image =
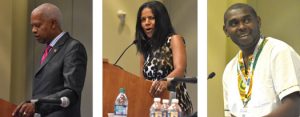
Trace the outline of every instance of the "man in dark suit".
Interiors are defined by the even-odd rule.
[[[35,103],[31,101],[27,101],[20,104],[15,110],[12,115],[15,117],[30,117],[37,113],[38,113],[42,116],[53,117],[81,117],[80,112],[81,94],[84,84],[85,79],[87,62],[87,58],[86,51],[84,47],[79,41],[72,38],[67,32],[63,32],[61,28],[62,18],[62,14],[58,7],[52,4],[46,3],[39,6],[32,11],[31,15],[31,19],[32,31],[37,41],[47,46],[41,58],[40,66],[37,70],[33,79],[33,84],[32,99],[60,99],[65,96],[70,103],[67,107],[61,107],[63,106],[47,103]]]

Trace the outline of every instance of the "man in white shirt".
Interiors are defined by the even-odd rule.
[[[299,55],[287,44],[279,40],[269,37],[265,37],[260,34],[260,27],[261,23],[260,18],[252,7],[246,4],[238,3],[229,7],[224,14],[224,24],[223,29],[226,35],[232,39],[232,41],[241,49],[238,53],[226,66],[223,76],[223,86],[224,100],[225,116],[233,116],[256,117],[262,116],[279,117],[295,117],[299,116],[300,108],[300,61]]]

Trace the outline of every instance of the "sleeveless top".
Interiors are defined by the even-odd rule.
[[[152,80],[158,80],[162,79],[166,77],[174,70],[173,59],[171,44],[172,36],[170,36],[167,40],[165,44],[164,44],[159,48],[158,49],[148,53],[149,54],[144,55],[145,60],[143,70],[143,74],[145,78],[145,79]],[[176,87],[176,97],[179,101],[179,105],[184,113],[188,115],[192,113],[193,110],[191,101],[187,91],[185,83],[179,83]]]

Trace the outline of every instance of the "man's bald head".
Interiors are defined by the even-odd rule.
[[[62,14],[58,7],[52,4],[48,3],[45,3],[37,7],[32,11],[31,15],[31,19],[32,31],[37,41],[44,44],[48,44],[57,36],[62,32],[61,24],[62,20]]]
[[[33,15],[34,14],[38,14],[38,13],[42,15],[44,19],[45,18],[47,20],[55,20],[57,23],[59,27],[61,27],[62,19],[62,14],[59,8],[56,6],[50,3],[46,3],[42,4],[37,7],[33,10],[31,14]]]

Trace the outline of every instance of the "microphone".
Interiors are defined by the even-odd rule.
[[[211,72],[208,76],[207,80],[208,79],[213,79],[211,78],[215,77],[216,73],[215,75],[215,72]]]
[[[188,78],[176,77],[172,79],[171,82],[172,83],[184,82],[185,83],[197,83],[197,78],[196,77]]]
[[[137,43],[137,40],[134,40],[122,53],[118,58],[117,61],[112,65],[116,65],[117,63],[123,55],[127,50],[127,49],[133,45],[133,44]]]
[[[197,83],[197,78],[195,77],[187,78],[189,77],[175,77],[173,78],[164,78],[160,80],[165,81],[170,81],[172,83],[184,82],[187,83]],[[216,76],[215,72],[211,72],[208,76],[207,80],[208,79],[211,79]]]
[[[46,103],[60,105],[60,106],[65,108],[69,106],[70,105],[70,101],[69,98],[65,97],[61,97],[60,99],[53,99],[55,98],[47,99],[34,99],[30,100],[30,102],[35,104],[38,103]]]
[[[195,77],[190,78],[182,77],[176,77],[172,78],[164,78],[159,81],[170,81],[170,84],[167,88],[168,91],[174,91],[174,92],[176,91],[176,87],[178,83],[182,82],[187,83],[191,83],[196,84],[197,82],[197,78]]]
[[[164,78],[159,80],[162,81],[169,81],[173,84],[175,84],[179,82],[192,83],[197,83],[197,78],[195,77],[189,77],[191,78],[187,77],[175,77],[173,78]]]

